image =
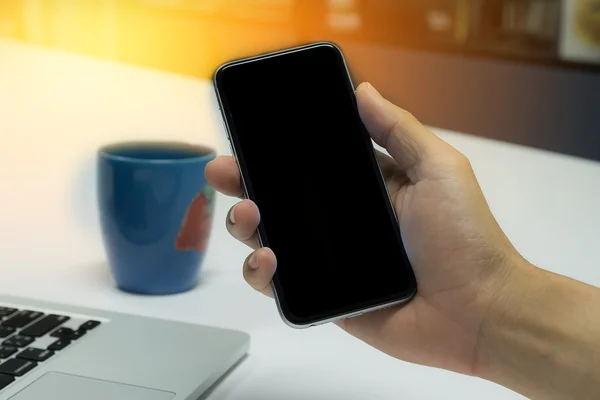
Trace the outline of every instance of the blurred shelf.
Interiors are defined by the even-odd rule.
[[[469,41],[464,43],[457,43],[453,41],[429,40],[422,40],[411,38],[393,37],[372,39],[359,35],[346,35],[326,34],[324,35],[316,35],[308,40],[319,40],[323,38],[336,42],[349,42],[367,45],[381,45],[389,47],[396,47],[408,50],[475,58],[517,63],[526,65],[582,71],[596,74],[600,73],[600,65],[589,62],[566,61],[561,59],[553,52],[546,50],[539,50],[528,48],[520,48],[499,44],[493,44],[486,42]]]
[[[0,16],[0,34],[22,38],[33,42],[106,57],[115,57],[124,61],[200,76],[208,76],[215,65],[227,59],[318,40],[328,40],[341,43],[348,42],[448,55],[588,72],[597,75],[600,71],[600,63],[560,59],[557,32],[541,35],[547,39],[535,41],[518,35],[510,36],[497,28],[498,21],[489,21],[475,29],[476,34],[469,33],[470,16],[464,11],[468,5],[489,0],[336,0],[337,8],[333,9],[329,0],[114,0],[99,3],[83,3],[67,7],[57,0],[36,0],[40,9],[32,17],[24,18],[23,1],[15,0]],[[454,14],[452,10],[458,5],[463,12]],[[25,19],[30,26],[28,34],[24,30]],[[522,0],[509,0],[516,4]]]
[[[388,7],[393,3],[395,8],[385,13],[380,10],[378,14],[386,14],[386,23],[373,24],[368,28],[357,23],[353,31],[339,32],[327,27],[327,12],[321,16],[313,14],[317,11],[324,12],[326,8],[312,5],[304,9],[292,1],[271,2],[251,1],[242,8],[243,2],[212,1],[198,2],[169,2],[152,0],[136,1],[138,11],[157,14],[165,18],[171,17],[196,18],[199,24],[208,22],[212,26],[222,26],[235,27],[235,31],[246,31],[250,36],[253,29],[265,31],[272,29],[273,35],[280,33],[287,36],[285,43],[293,43],[291,36],[297,37],[296,44],[320,40],[328,40],[342,43],[346,41],[357,43],[389,46],[418,51],[423,51],[465,57],[472,57],[544,67],[569,69],[594,73],[600,73],[600,63],[569,61],[559,58],[557,41],[551,41],[529,44],[522,39],[501,40],[479,39],[465,36],[464,31],[460,41],[453,34],[446,38],[422,31],[418,35],[405,33],[399,27],[408,25],[408,21],[398,21],[392,25],[389,20],[398,4],[389,2]],[[297,13],[308,15],[312,12],[311,26],[299,20]],[[258,48],[269,49],[273,46],[258,44]],[[215,36],[212,40],[218,41],[223,39]]]

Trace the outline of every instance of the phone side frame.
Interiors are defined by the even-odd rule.
[[[345,69],[348,81],[354,92],[356,90],[345,58],[339,46],[334,43],[326,41],[320,41],[312,43],[267,53],[228,62],[221,65],[215,72],[213,78],[213,84],[220,112],[225,128],[231,151],[239,170],[245,198],[249,198],[249,195],[245,178],[240,164],[235,145],[231,137],[231,131],[228,120],[219,91],[217,77],[220,71],[231,66],[252,62],[257,60],[264,59],[317,47],[326,46],[335,48],[339,54]],[[279,314],[283,321],[289,326],[296,329],[303,329],[328,323],[359,316],[366,313],[399,306],[409,302],[417,294],[417,283],[411,266],[411,283],[413,290],[404,298],[366,308],[303,324],[298,324],[291,321],[285,316],[277,290],[273,281],[270,283],[274,296]],[[384,180],[379,161],[376,155],[376,151],[371,140],[369,145],[373,154],[380,178]],[[391,202],[391,198],[387,186],[383,184],[392,214],[397,222],[398,218]],[[257,236],[260,247],[264,247],[264,243],[260,230],[257,230]],[[404,255],[409,266],[411,265],[405,253]],[[403,239],[400,240],[404,249]]]

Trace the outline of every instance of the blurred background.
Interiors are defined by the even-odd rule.
[[[369,80],[393,101],[408,109],[429,125],[593,159],[600,160],[600,0],[0,0],[0,37],[210,80],[218,64],[230,59],[318,40],[330,40],[340,45],[345,53],[355,82]]]

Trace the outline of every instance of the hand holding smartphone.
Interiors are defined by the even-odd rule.
[[[284,321],[293,327],[300,328],[354,316],[409,301],[416,292],[416,281],[405,251],[397,221],[377,161],[371,140],[360,119],[352,84],[342,52],[332,43],[316,43],[309,45],[231,62],[220,67],[215,74],[214,83],[233,152],[240,169],[246,196],[257,204],[261,214],[258,236],[262,246],[269,246],[277,256],[278,267],[272,282],[279,311]]]

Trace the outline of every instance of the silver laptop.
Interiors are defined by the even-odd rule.
[[[0,296],[0,399],[25,400],[160,400],[197,399],[225,374],[244,358],[249,346],[249,336],[243,332],[172,322],[9,297]]]

